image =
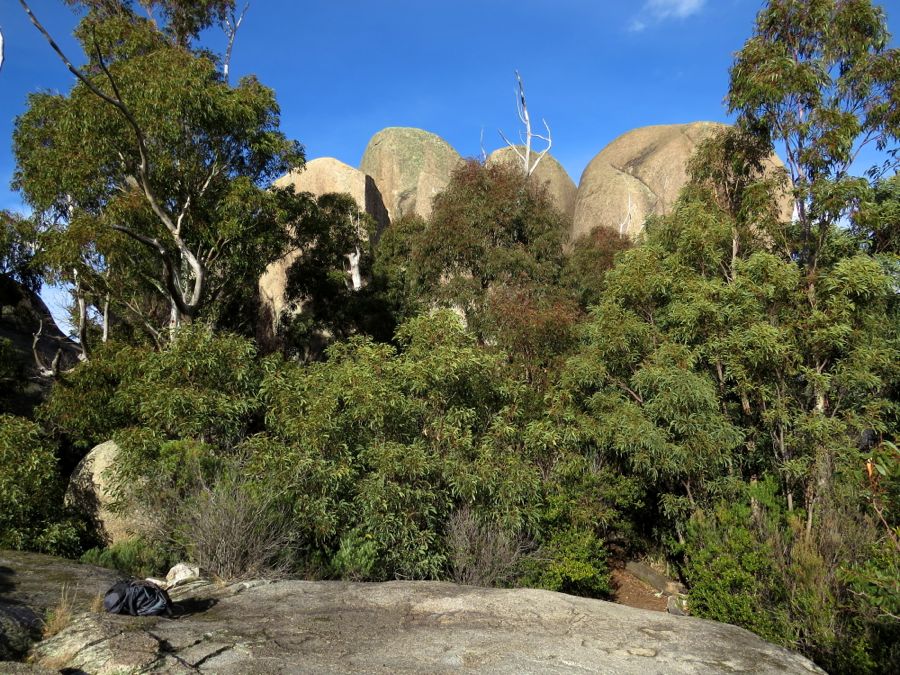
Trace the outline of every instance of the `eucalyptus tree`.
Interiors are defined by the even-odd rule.
[[[806,261],[814,271],[817,246],[827,225],[837,221],[850,205],[835,190],[850,179],[854,163],[868,145],[888,152],[891,158],[881,171],[897,170],[896,142],[900,128],[900,110],[897,105],[900,50],[888,47],[889,38],[884,11],[867,0],[770,0],[757,17],[755,32],[738,54],[731,70],[731,82],[727,100],[730,111],[738,113],[739,122],[782,144],[796,199],[797,219],[803,229]]]
[[[858,222],[878,218],[877,209],[869,209],[860,216],[860,196],[871,192],[864,179],[851,175],[862,150],[869,146],[886,153],[886,163],[869,171],[873,176],[896,171],[900,112],[897,104],[900,75],[900,50],[888,47],[889,38],[884,11],[867,0],[770,0],[757,17],[755,32],[738,54],[731,70],[731,84],[727,100],[730,110],[737,113],[739,123],[783,147],[794,192],[796,220],[794,229],[785,229],[788,254],[799,263],[805,291],[797,307],[797,317],[804,316],[794,383],[804,394],[791,397],[806,413],[782,430],[814,439],[810,459],[817,468],[806,472],[807,531],[811,529],[814,510],[831,490],[835,452],[834,437],[825,423],[837,407],[845,407],[843,358],[848,354],[848,333],[838,330],[835,323],[860,310],[860,304],[852,299],[882,297],[884,281],[876,264],[862,256],[851,257],[844,231],[836,226],[847,217]]]
[[[108,297],[118,315],[144,327],[157,341],[166,339],[163,329],[204,317],[229,323],[222,308],[234,308],[233,295],[253,286],[267,263],[282,254],[288,225],[302,208],[290,192],[265,190],[274,177],[303,163],[302,148],[279,131],[279,109],[273,92],[250,75],[231,87],[222,73],[222,59],[196,43],[203,29],[215,23],[236,27],[230,0],[195,3],[176,1],[140,2],[144,16],[129,2],[110,0],[70,3],[88,8],[75,32],[87,59],[79,68],[63,52],[24,1],[19,2],[77,81],[68,94],[38,93],[29,97],[28,108],[16,121],[14,144],[17,166],[14,181],[40,222],[43,260],[58,279],[76,284],[76,290],[94,298]]]

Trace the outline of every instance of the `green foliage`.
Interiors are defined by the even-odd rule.
[[[113,397],[121,382],[132,377],[137,365],[149,352],[115,343],[109,343],[98,348],[89,361],[80,363],[70,372],[64,373],[57,379],[46,401],[37,409],[37,419],[48,431],[61,439],[65,445],[74,449],[77,454],[82,455],[98,444],[109,440],[114,432],[130,422],[128,414],[113,402]]]
[[[72,555],[79,550],[84,533],[83,527],[76,521],[65,516],[62,506],[62,489],[53,447],[48,441],[38,425],[24,418],[0,414],[0,548],[31,550],[60,555]]]
[[[859,209],[853,215],[853,230],[864,239],[871,253],[892,253],[900,256],[900,234],[896,225],[900,220],[900,175],[896,175],[876,181],[872,186],[865,186],[860,197]]]
[[[373,283],[394,317],[401,322],[412,318],[422,311],[423,305],[419,297],[412,257],[419,240],[427,228],[427,223],[417,214],[407,214],[392,223],[381,236],[376,249],[373,264]]]
[[[16,281],[33,293],[38,293],[42,284],[41,269],[34,263],[33,240],[34,235],[32,222],[6,211],[0,211],[0,273]]]
[[[447,188],[435,198],[431,220],[417,239],[411,253],[416,282],[428,298],[462,309],[471,327],[479,333],[496,334],[485,319],[484,306],[490,289],[505,285],[532,284],[539,288],[557,282],[563,261],[562,246],[565,235],[564,217],[556,210],[546,191],[532,183],[517,168],[501,163],[489,166],[468,162],[455,171]]]
[[[367,285],[355,289],[348,260],[351,254],[358,255],[359,283],[365,283],[371,275],[372,257],[370,242],[374,237],[376,228],[374,220],[360,209],[348,194],[325,194],[309,202],[292,237],[292,248],[301,252],[287,271],[286,297],[289,303],[300,311],[284,320],[283,332],[284,353],[309,359],[319,357],[328,342],[363,332],[385,341],[391,338],[393,322],[374,287]]]
[[[783,644],[792,644],[787,618],[781,609],[784,604],[786,592],[782,586],[776,560],[777,552],[772,541],[760,541],[754,525],[751,508],[744,502],[720,503],[709,515],[699,512],[692,518],[687,531],[687,561],[685,575],[690,587],[690,606],[692,614],[747,628],[768,640]],[[774,485],[769,485],[770,493],[774,493]]]
[[[866,603],[877,597],[867,588],[865,580],[887,579],[892,573],[892,562],[869,556],[861,569],[850,563],[855,557],[872,555],[871,551],[854,550],[855,533],[830,552],[828,541],[806,537],[800,521],[789,513],[784,513],[779,503],[776,481],[770,479],[754,487],[739,501],[718,504],[711,512],[696,514],[689,528],[685,574],[691,586],[691,610],[698,615],[743,626],[772,641],[805,652],[832,672],[890,672],[895,652],[896,623],[881,611],[860,612],[860,602]],[[837,571],[829,560],[833,555],[843,567]],[[844,585],[848,575],[854,579],[853,586]],[[837,526],[840,521],[832,520],[830,526]]]
[[[632,243],[627,235],[623,235],[609,228],[597,227],[589,233],[580,237],[572,243],[572,247],[566,259],[562,275],[564,285],[575,289],[582,307],[586,308],[601,301],[605,287],[605,273],[613,267],[617,254],[632,247]]]
[[[440,578],[446,565],[440,537],[455,504],[467,503],[490,519],[520,531],[533,523],[540,479],[515,448],[519,386],[504,373],[503,359],[480,348],[451,312],[417,318],[401,328],[397,336],[401,350],[358,337],[330,347],[328,361],[306,367],[269,360],[261,392],[266,405],[266,436],[251,437],[246,446],[252,457],[249,469],[263,490],[274,475],[291,505],[301,547],[310,557],[322,548],[339,554],[335,569],[370,569],[371,578]],[[375,549],[373,566],[357,564],[360,555],[370,556]]]
[[[0,413],[9,412],[15,403],[17,398],[21,396],[25,377],[24,365],[19,355],[16,351],[11,341],[5,338],[0,338]]]
[[[582,530],[554,530],[549,539],[539,550],[532,564],[533,569],[525,578],[526,584],[554,591],[587,597],[602,598],[608,597],[612,592],[609,573],[606,561],[607,555],[602,542],[593,532]]]
[[[263,189],[272,179],[304,161],[301,148],[278,132],[279,112],[273,92],[249,76],[233,87],[224,82],[211,52],[186,46],[202,26],[221,19],[230,2],[160,3],[176,39],[118,2],[95,5],[75,31],[88,59],[83,76],[68,94],[32,94],[27,111],[17,119],[14,140],[17,165],[14,181],[40,223],[38,258],[54,280],[69,282],[97,310],[109,299],[113,322],[129,324],[160,341],[165,337],[161,330],[171,319],[187,322],[202,316],[224,325],[249,331],[239,318],[251,315],[252,290],[266,264],[280,256],[286,243],[286,229],[298,212],[297,198],[283,191]]]
[[[340,544],[332,559],[332,574],[339,578],[354,580],[363,580],[371,578],[377,561],[378,550],[375,542],[370,535],[362,535],[356,531],[351,531],[340,539]]]
[[[134,538],[113,545],[107,548],[93,548],[86,551],[80,558],[81,562],[117,570],[127,575],[140,578],[164,576],[170,568],[177,561],[172,558],[171,552],[160,546],[159,542],[149,541],[139,538]]]

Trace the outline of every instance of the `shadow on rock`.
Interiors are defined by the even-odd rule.
[[[15,571],[11,568],[0,564],[0,594],[4,594],[11,593],[15,588],[15,584],[13,578]]]
[[[174,603],[174,607],[173,618],[177,618],[189,616],[206,612],[218,603],[218,600],[213,598],[187,598],[178,602]]]

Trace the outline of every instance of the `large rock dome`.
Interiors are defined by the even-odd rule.
[[[436,135],[420,129],[400,127],[389,127],[377,133],[370,139],[361,161],[360,170],[373,178],[380,191],[391,220],[394,221],[407,214],[416,214],[426,218],[431,217],[432,199],[448,185],[453,170],[460,164],[461,156],[448,143]]]
[[[576,197],[572,235],[574,239],[602,226],[633,236],[640,232],[647,217],[654,214],[665,214],[672,207],[681,189],[687,181],[687,163],[696,146],[726,125],[708,122],[696,122],[688,124],[650,126],[636,129],[619,136],[594,157],[582,174]]]

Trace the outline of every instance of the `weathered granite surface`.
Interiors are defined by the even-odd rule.
[[[95,674],[153,672],[178,673],[454,673],[458,672],[531,673],[806,673],[821,672],[805,658],[770,644],[740,628],[688,617],[679,617],[545,591],[484,589],[432,582],[351,583],[292,581],[257,581],[220,586],[199,580],[173,590],[172,597],[184,610],[174,619],[122,617],[86,611],[75,616],[69,627],[34,647],[31,658],[38,666]]]
[[[21,658],[28,650],[32,643],[40,638],[46,611],[59,604],[64,587],[71,600],[74,611],[79,612],[87,611],[98,594],[104,592],[123,575],[114,571],[49,556],[11,551],[0,551],[0,660]],[[0,669],[0,673],[9,672],[5,667]]]

